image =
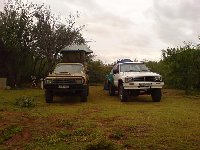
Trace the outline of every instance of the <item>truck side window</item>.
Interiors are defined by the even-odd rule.
[[[117,65],[117,71],[119,74],[119,65]]]
[[[113,67],[113,74],[115,74],[119,73],[119,65],[117,65]]]

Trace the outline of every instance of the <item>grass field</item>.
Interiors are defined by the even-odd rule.
[[[186,96],[183,91],[165,89],[163,92],[163,98],[161,102],[152,102],[150,96],[140,96],[136,98],[133,97],[129,98],[129,102],[124,103],[120,102],[117,96],[110,97],[106,91],[103,91],[103,86],[91,86],[88,102],[82,104],[79,97],[55,97],[54,103],[50,104],[45,103],[43,90],[36,89],[14,90],[0,90],[0,149],[40,149],[45,150],[50,149],[77,150],[81,149],[86,150],[112,150],[117,149],[121,150],[142,149],[180,149],[185,150],[187,149],[196,150],[200,149],[200,96]]]

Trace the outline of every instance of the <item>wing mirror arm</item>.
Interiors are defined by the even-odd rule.
[[[117,70],[113,70],[113,74],[116,74],[120,72]]]

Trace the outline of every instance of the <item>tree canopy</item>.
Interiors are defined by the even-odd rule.
[[[3,69],[4,70],[0,70],[0,75],[8,78],[9,85],[13,86],[18,85],[22,82],[25,82],[29,80],[31,75],[37,76],[37,78],[41,78],[45,76],[50,69],[59,61],[59,53],[62,48],[71,44],[84,44],[85,40],[81,33],[82,27],[75,27],[76,17],[70,14],[67,19],[63,21],[58,17],[52,13],[50,7],[43,5],[39,5],[31,3],[24,3],[21,1],[15,0],[11,0],[5,4],[4,9],[0,14],[0,62]]]
[[[187,91],[198,89],[200,89],[200,48],[199,44],[185,43],[185,45],[181,47],[173,48],[169,48],[165,50],[162,50],[162,53],[163,57],[161,61],[157,62],[147,62],[147,65],[154,71],[158,72],[162,74],[166,85],[168,87],[175,88],[184,89]],[[199,41],[200,43],[200,38]]]

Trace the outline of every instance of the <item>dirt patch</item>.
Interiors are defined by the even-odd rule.
[[[5,145],[8,147],[14,146],[18,146],[18,148],[22,147],[24,143],[28,143],[26,142],[30,141],[31,137],[30,131],[27,129],[25,129],[21,132],[16,134],[11,138],[5,142]]]
[[[19,121],[18,120],[22,115],[22,113],[18,112],[13,112],[3,111],[2,113],[1,111],[0,124],[0,128],[5,128],[9,125],[17,124]]]

